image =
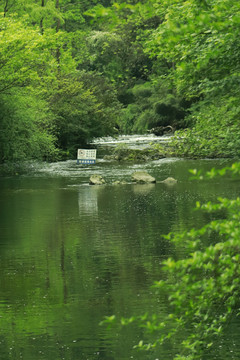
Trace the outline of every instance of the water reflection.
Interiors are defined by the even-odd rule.
[[[134,184],[133,186],[132,184],[133,192],[136,194],[147,194],[154,190],[156,185],[154,184]]]
[[[100,191],[101,193],[101,187],[99,186],[87,186],[83,187],[79,188],[78,194],[78,198],[79,216],[86,215],[97,214],[98,212],[98,195]]]

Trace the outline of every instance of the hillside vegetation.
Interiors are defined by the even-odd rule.
[[[86,145],[93,137],[123,133],[145,133],[153,128],[171,125],[177,132],[175,137],[183,139],[173,144],[178,155],[194,157],[239,157],[240,141],[239,119],[240,105],[239,97],[240,51],[240,5],[238,0],[172,1],[168,0],[118,1],[104,0],[100,2],[95,0],[3,0],[0,5],[0,125],[0,163],[10,160],[35,159],[52,160],[75,157],[77,147]]]

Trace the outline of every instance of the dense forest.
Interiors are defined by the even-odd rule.
[[[240,146],[239,113],[240,51],[240,5],[238,0],[188,0],[145,0],[141,1],[103,0],[1,0],[0,5],[1,24],[0,29],[0,119],[1,123],[0,142],[0,162],[30,159],[54,160],[75,157],[77,147],[87,144],[92,138],[119,133],[144,133],[155,127],[171,125],[176,131],[176,137],[181,137],[181,142],[174,143],[177,155],[207,157],[238,157]]]

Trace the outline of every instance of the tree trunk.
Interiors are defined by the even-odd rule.
[[[6,15],[9,9],[8,6],[8,0],[6,0],[4,8],[4,17],[6,17]]]
[[[40,26],[41,34],[45,33],[44,32],[43,23],[43,15],[40,21]],[[41,0],[41,7],[43,8],[45,5],[45,0]]]
[[[60,62],[60,48],[58,47],[57,46],[56,55],[58,66],[59,68]],[[56,20],[56,34],[59,30],[60,28],[60,21],[59,16]],[[57,10],[59,10],[59,0],[56,0],[56,5],[55,5]]]
[[[56,32],[58,32],[60,28],[60,20],[61,19],[57,18],[56,25]],[[56,9],[59,10],[59,0],[56,0]]]

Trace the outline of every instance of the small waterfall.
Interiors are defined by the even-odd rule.
[[[140,135],[134,134],[136,135],[120,135],[117,137],[107,137],[97,138],[93,140],[91,144],[98,147],[115,147],[121,144],[127,145],[125,146],[132,149],[144,149],[148,148],[153,144],[166,144],[170,140],[172,136],[168,135],[158,136],[151,134]]]

